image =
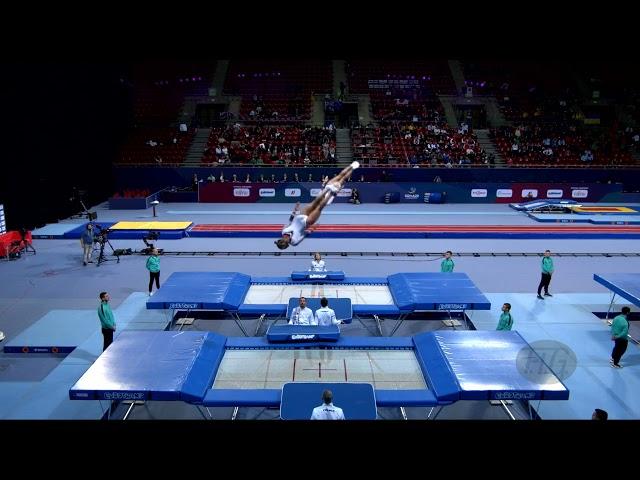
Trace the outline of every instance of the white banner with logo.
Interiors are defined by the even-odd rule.
[[[546,197],[549,198],[562,198],[564,194],[563,190],[559,189],[548,189],[546,193]]]
[[[276,191],[275,193],[275,189],[271,188],[260,188],[259,191],[259,196],[262,197],[275,197]]]
[[[487,196],[487,189],[472,189],[471,192],[471,197],[474,198],[486,198]]]
[[[572,192],[572,198],[587,198],[589,193],[587,189],[573,189]]]
[[[248,188],[244,188],[240,187],[242,188],[234,188],[233,193],[234,197],[249,197],[250,195],[250,189]]]

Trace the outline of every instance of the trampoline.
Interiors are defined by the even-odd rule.
[[[517,332],[453,331],[420,334],[413,337],[382,338],[376,337],[343,337],[334,343],[270,344],[265,337],[237,338],[202,332],[168,332],[126,331],[106,350],[69,391],[71,400],[142,400],[183,401],[197,406],[203,415],[202,407],[247,406],[280,407],[282,388],[286,383],[328,381],[344,383],[368,383],[373,385],[377,406],[396,407],[415,406],[442,407],[460,400],[520,399],[525,400],[567,400],[570,392],[544,362]]]
[[[467,310],[490,310],[491,304],[465,273],[400,273],[384,277],[346,277],[339,281],[323,280],[322,284],[309,281],[292,281],[290,277],[256,277],[234,272],[178,272],[172,274],[147,302],[147,309],[211,310],[230,314],[245,336],[249,336],[241,321],[243,317],[259,317],[256,333],[267,315],[283,319],[292,300],[300,297],[338,299],[347,298],[351,300],[353,316],[361,322],[364,317],[374,317],[379,335],[383,335],[380,320],[382,315],[398,319],[390,334],[391,337],[410,314],[431,311],[440,311],[448,315],[451,326],[455,326],[450,312],[458,311],[463,313]]]
[[[606,317],[607,321],[617,294],[637,307],[640,307],[640,273],[609,273],[605,274],[594,274],[593,279],[610,290],[612,294],[610,303],[608,308]]]

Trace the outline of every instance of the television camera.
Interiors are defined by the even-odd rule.
[[[149,242],[152,242],[158,240],[160,236],[160,232],[156,231],[150,231],[147,235],[143,237],[143,241],[147,248],[142,249],[141,252],[144,255],[150,255],[152,250],[155,248],[154,244]],[[163,254],[163,249],[157,249],[159,254]]]
[[[96,230],[96,234],[94,238],[94,242],[99,245],[99,254],[97,264],[97,266],[107,261],[111,261],[116,260],[118,264],[120,260],[120,256],[133,254],[131,249],[115,249],[109,240],[108,236],[112,231],[108,228],[104,228],[94,223],[94,227]],[[105,245],[109,245],[112,251],[112,256],[117,258],[109,258],[104,254]]]

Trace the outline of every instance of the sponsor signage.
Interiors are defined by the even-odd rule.
[[[168,308],[173,309],[199,309],[201,304],[197,303],[169,303],[169,304]]]
[[[463,303],[447,303],[445,304],[437,304],[437,310],[466,310],[469,308],[469,304]]]
[[[471,192],[471,197],[474,198],[486,198],[487,196],[487,189],[472,189]]]
[[[493,394],[495,400],[533,400],[537,398],[535,392],[529,391],[520,392],[504,391],[498,391]]]
[[[291,340],[312,340],[316,338],[316,335],[298,334],[294,334],[290,336]]]
[[[409,200],[418,200],[421,196],[417,193],[417,189],[415,187],[411,187],[408,192],[404,194],[404,199]]]
[[[259,196],[262,197],[275,197],[275,195],[276,193],[274,188],[260,188],[259,191]]]
[[[233,193],[234,197],[249,197],[251,193],[251,192],[249,188],[242,187],[240,188],[235,188],[233,189]]]
[[[301,195],[301,189],[297,188],[286,188],[285,191],[285,196],[288,197],[300,197]]]
[[[312,188],[310,191],[310,195],[313,197],[317,197],[323,190],[319,188]]]
[[[538,190],[536,189],[523,189],[521,193],[521,197],[524,198],[537,198],[538,196]]]
[[[146,398],[146,394],[143,392],[105,392],[102,398],[109,400],[143,400]]]
[[[564,193],[563,194],[563,190],[559,189],[549,189],[546,194],[547,198],[562,198]]]
[[[576,188],[572,189],[572,195],[571,193],[572,198],[587,198],[589,194],[589,193],[588,189],[579,188]]]
[[[511,189],[497,189],[496,193],[496,197],[499,198],[511,198],[513,195],[513,190]]]

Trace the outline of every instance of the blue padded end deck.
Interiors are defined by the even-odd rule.
[[[440,404],[447,403],[452,403],[456,401],[460,398],[460,388],[442,351],[434,333],[428,332],[412,337],[415,348],[416,357],[421,367],[426,380],[433,394]]]
[[[595,281],[601,284],[616,294],[620,296],[634,305],[640,307],[640,273],[609,273],[600,275],[595,273],[593,277]]]
[[[460,400],[490,400],[494,399],[543,400],[565,400],[569,398],[569,391],[543,360],[516,331],[441,331],[432,335],[439,346],[460,389]]]
[[[181,399],[180,391],[205,343],[207,332],[127,331],[123,331],[114,342],[83,375],[69,391],[69,395],[72,400],[104,399],[111,400],[171,400],[176,401]]]
[[[389,289],[396,305],[402,312],[410,312],[422,310],[488,310],[492,307],[488,300],[465,273],[448,273],[429,272],[425,273],[400,273],[388,276]]]
[[[213,382],[219,365],[225,352],[226,337],[211,332],[206,335],[200,352],[196,357],[193,366],[182,387],[181,392],[181,399],[187,402],[198,404],[203,399],[209,387]],[[211,368],[213,364],[217,368]]]
[[[233,272],[175,272],[164,282],[162,286],[147,302],[147,309],[184,308],[194,309],[217,310],[237,311],[250,287],[251,283],[251,276]]]

